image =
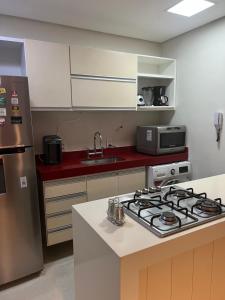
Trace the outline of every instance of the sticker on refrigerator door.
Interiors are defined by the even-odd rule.
[[[14,112],[15,113],[20,111],[20,107],[17,105],[13,105],[12,108],[12,112]]]
[[[148,142],[152,141],[152,130],[147,130],[146,133],[146,141],[150,141]]]
[[[21,188],[27,188],[27,177],[25,176],[21,177],[20,178],[20,184]]]
[[[18,95],[16,91],[14,89],[11,94],[12,97],[18,97]]]
[[[0,117],[3,117],[7,115],[6,110],[6,108],[0,108]]]
[[[6,105],[6,103],[7,99],[4,97],[0,97],[0,106],[2,106]]]
[[[6,122],[5,118],[2,118],[1,116],[0,121],[0,127],[3,127],[4,126]]]
[[[22,124],[22,117],[20,116],[12,116],[11,119],[11,124]]]
[[[0,88],[0,94],[6,94],[6,89],[4,88]]]
[[[14,105],[18,105],[19,103],[19,101],[17,97],[12,97],[11,100],[11,104]]]

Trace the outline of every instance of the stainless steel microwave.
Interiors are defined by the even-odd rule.
[[[139,152],[153,155],[157,155],[171,153],[181,152],[185,150],[186,142],[186,127],[184,126],[137,126],[136,147],[137,151]]]

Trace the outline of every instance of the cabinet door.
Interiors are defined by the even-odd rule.
[[[118,194],[123,194],[131,192],[133,192],[137,189],[141,189],[145,187],[145,167],[142,168],[134,169],[119,172],[118,179]]]
[[[29,82],[29,87],[31,106],[33,108],[71,108],[71,96],[70,77],[69,54],[69,46],[62,44],[45,42],[33,40],[25,40],[25,50],[26,70]]]
[[[88,177],[87,182],[87,187],[88,201],[96,200],[99,199],[107,197],[115,196],[117,193],[117,175],[113,173],[109,174],[104,174]]]
[[[136,79],[137,73],[137,55],[134,54],[118,52],[99,49],[73,46],[70,46],[71,69],[71,73],[79,75],[100,76],[108,77],[127,78],[131,78]]]
[[[130,109],[136,109],[136,82],[113,81],[93,79],[88,78],[84,79],[74,78],[72,80],[72,104],[74,107],[85,108],[104,108],[111,109],[109,108]]]

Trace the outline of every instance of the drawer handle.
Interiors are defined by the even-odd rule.
[[[85,181],[85,177],[80,178],[75,180],[73,179],[61,179],[54,181],[52,181],[48,182],[48,181],[44,183],[45,187],[56,187],[54,186],[64,185],[78,183],[84,183]]]
[[[112,178],[116,176],[117,176],[118,173],[116,172],[109,172],[111,173],[107,173],[103,174],[101,173],[97,175],[88,175],[88,180],[97,179]]]
[[[48,230],[48,234],[51,233],[57,232],[65,230],[72,228],[72,224],[68,224],[70,225],[66,225],[55,228],[54,229],[50,229]]]
[[[72,209],[68,209],[70,210],[66,210],[59,212],[48,214],[46,214],[47,219],[48,218],[51,218],[59,216],[68,214],[72,213]]]
[[[46,202],[51,202],[63,200],[70,200],[72,198],[77,198],[82,196],[86,196],[87,194],[87,192],[80,192],[78,193],[70,194],[56,197],[50,198],[46,198]]]
[[[75,74],[71,74],[71,79],[75,79],[92,80],[108,81],[123,82],[132,83],[136,83],[136,79],[132,78],[113,77],[109,76],[105,76],[83,75]]]

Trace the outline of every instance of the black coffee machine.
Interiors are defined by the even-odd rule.
[[[155,86],[151,88],[152,90],[152,92],[153,102],[152,102],[154,106],[167,106],[168,104],[168,98],[165,94],[166,92],[166,86]]]
[[[49,135],[43,137],[43,155],[44,163],[47,164],[59,164],[62,160],[62,140],[59,136],[55,135]]]

